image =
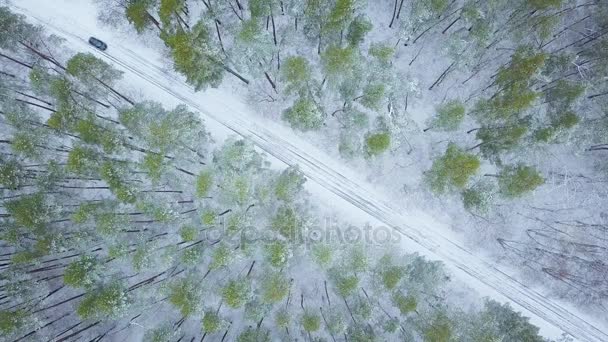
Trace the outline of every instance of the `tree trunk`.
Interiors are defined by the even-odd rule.
[[[277,46],[277,41],[276,30],[274,18],[273,14],[271,12],[271,19],[272,27],[273,37],[274,45]]]
[[[388,26],[391,29],[394,22],[396,15],[397,10],[397,6],[398,0],[394,0],[394,6],[392,14],[392,17],[390,22]]]
[[[18,64],[27,68],[31,69],[34,67],[31,65],[27,64],[24,62],[18,60],[2,53],[0,53],[0,57],[3,57],[12,61]]]
[[[236,77],[244,83],[248,85],[249,84],[249,80],[245,78],[227,66],[221,63],[220,64],[220,65],[223,69]]]

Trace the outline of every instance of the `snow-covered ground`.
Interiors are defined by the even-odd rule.
[[[97,24],[95,7],[91,1],[75,0],[19,0],[14,2],[14,9],[46,26],[49,31],[66,39],[73,50],[92,52],[113,63],[125,72],[125,79],[133,88],[145,90],[145,96],[169,105],[185,103],[204,115],[209,130],[216,136],[222,137],[235,133],[250,139],[264,151],[287,165],[298,165],[311,182],[308,189],[324,203],[336,207],[345,218],[370,221],[376,227],[381,225],[391,227],[403,235],[403,249],[408,252],[418,252],[436,260],[442,260],[453,273],[483,296],[488,296],[500,301],[508,301],[532,318],[532,322],[540,327],[543,335],[554,339],[564,331],[583,341],[608,341],[608,329],[602,326],[591,317],[587,317],[566,304],[545,297],[540,289],[529,288],[510,275],[515,271],[495,267],[487,257],[474,254],[464,247],[464,239],[451,231],[437,219],[419,210],[411,209],[406,211],[391,205],[384,193],[379,193],[359,175],[341,163],[328,156],[310,143],[294,135],[290,129],[252,113],[239,96],[228,91],[213,89],[197,94],[179,76],[167,71],[161,55],[158,51],[142,46],[136,38],[113,32]],[[107,52],[100,52],[87,44],[88,36],[96,36],[109,44]]]

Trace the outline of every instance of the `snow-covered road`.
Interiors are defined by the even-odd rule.
[[[465,248],[461,237],[457,236],[436,220],[423,212],[411,210],[404,211],[392,206],[383,195],[376,192],[371,185],[344,165],[328,156],[284,127],[256,116],[237,97],[218,90],[209,90],[203,93],[196,93],[177,76],[164,70],[159,53],[136,45],[135,39],[122,37],[97,26],[93,7],[89,1],[60,0],[19,0],[13,10],[24,14],[47,27],[49,31],[67,39],[68,45],[75,50],[92,52],[122,68],[125,72],[125,78],[135,84],[144,82],[153,87],[156,94],[160,91],[202,113],[206,117],[251,140],[269,154],[289,165],[297,165],[308,178],[407,237],[409,246],[415,246],[431,259],[441,260],[463,281],[482,293],[501,301],[508,300],[532,317],[532,323],[539,325],[544,336],[556,337],[561,329],[581,341],[608,341],[608,329],[564,304],[545,297],[538,291],[523,284],[479,255],[475,255]],[[90,47],[85,40],[90,36],[98,36],[111,46],[105,54]]]

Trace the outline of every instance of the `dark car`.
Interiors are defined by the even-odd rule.
[[[102,41],[94,37],[90,37],[88,41],[89,43],[90,44],[100,50],[105,51],[107,48],[107,44]]]

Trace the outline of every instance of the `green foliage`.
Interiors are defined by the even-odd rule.
[[[97,85],[99,81],[106,83],[107,85],[111,85],[122,77],[122,72],[115,69],[110,65],[90,53],[77,53],[66,63],[66,72],[75,77],[81,81],[90,85]]]
[[[241,174],[250,171],[258,171],[262,166],[262,159],[259,153],[255,149],[251,141],[245,140],[239,140],[229,139],[219,150],[215,151],[213,161],[218,169],[224,172],[228,172],[233,171]]]
[[[251,322],[257,323],[268,315],[272,305],[266,304],[261,301],[257,297],[253,297],[253,298],[245,304],[244,311],[244,318]]]
[[[44,195],[40,193],[36,193],[34,194],[21,196],[20,198],[10,201],[5,202],[5,208],[17,225],[35,230],[43,228],[48,221],[50,220],[51,208],[46,202]]]
[[[270,332],[264,328],[260,329],[260,328],[249,327],[239,335],[236,340],[238,342],[271,342],[270,336]]]
[[[331,10],[328,16],[326,24],[324,27],[324,31],[329,32],[338,32],[346,27],[347,23],[351,22],[352,15],[354,12],[355,0],[336,0],[334,6]]]
[[[513,311],[509,304],[501,304],[492,300],[486,300],[483,311],[481,315],[481,319],[484,331],[490,331],[494,332],[496,336],[501,336],[503,340],[511,341],[540,342],[545,340],[538,334],[539,328],[529,323],[529,318],[521,316],[521,313]]]
[[[186,265],[189,266],[194,266],[198,265],[203,257],[204,248],[202,246],[196,245],[198,246],[194,246],[190,247],[183,251],[181,258],[181,262]]]
[[[81,319],[114,319],[120,317],[126,310],[129,303],[129,299],[127,293],[119,283],[113,283],[109,285],[87,293],[79,304],[76,310]]]
[[[585,89],[584,85],[570,81],[562,80],[558,80],[554,86],[550,88],[545,92],[547,101],[551,102],[553,105],[561,107],[566,107],[575,102],[578,97],[583,93]]]
[[[273,0],[249,0],[249,8],[251,15],[252,18],[261,18],[270,15]]]
[[[348,30],[346,37],[347,41],[349,42],[350,46],[356,47],[360,45],[364,41],[366,34],[372,30],[373,26],[372,23],[364,16],[360,15],[355,17],[349,25]]]
[[[378,133],[370,133],[366,135],[365,140],[365,146],[366,152],[368,156],[376,156],[383,153],[390,147],[391,137],[389,132],[382,132]]]
[[[347,128],[355,130],[360,130],[365,128],[369,126],[369,119],[368,115],[364,112],[348,106],[345,109],[341,118],[341,123],[348,127]],[[346,131],[342,133],[350,134],[352,132]]]
[[[175,308],[179,310],[182,316],[190,316],[196,311],[201,299],[200,286],[199,282],[191,278],[183,278],[175,281],[169,285],[169,293],[168,297],[169,301]]]
[[[291,321],[291,317],[289,313],[286,309],[281,309],[276,312],[275,317],[275,323],[278,328],[284,329],[288,327]]]
[[[518,117],[520,113],[529,108],[539,96],[539,93],[530,90],[527,86],[521,85],[512,85],[491,100],[481,100],[477,103],[473,112],[481,122],[503,122]]]
[[[204,212],[203,213],[201,217],[202,224],[207,226],[211,226],[214,224],[217,217],[217,215],[214,211],[208,210]]]
[[[559,18],[553,15],[540,15],[536,17],[530,22],[531,26],[535,28],[536,33],[541,40],[545,40],[551,38],[552,35],[556,26],[559,22]]]
[[[399,310],[402,315],[406,315],[409,313],[416,311],[417,307],[417,301],[415,297],[411,296],[406,296],[398,292],[392,295],[392,300],[394,304]]]
[[[24,156],[30,158],[35,158],[40,155],[40,151],[38,150],[38,146],[41,142],[39,141],[39,137],[29,132],[16,132],[13,136],[11,148],[16,154]]]
[[[162,23],[163,23],[163,27],[167,27],[171,25],[171,22],[174,16],[179,11],[186,5],[184,0],[160,0],[160,6],[158,11],[159,17]],[[175,19],[179,21],[179,18]]]
[[[324,313],[324,321],[326,324],[327,329],[332,335],[340,336],[344,334],[346,330],[348,325],[343,312],[339,311],[340,310],[333,309],[328,311]]]
[[[247,205],[254,193],[253,183],[251,178],[249,174],[235,174],[231,177],[226,177],[220,187],[223,191],[222,193],[222,197],[226,198],[229,203],[236,203],[240,205]]]
[[[344,297],[347,297],[351,295],[356,291],[359,284],[359,278],[355,275],[342,275],[339,271],[335,271],[333,276],[333,280],[339,294]]]
[[[528,0],[527,3],[531,8],[538,11],[539,10],[544,10],[553,7],[557,8],[558,7],[562,4],[563,0]]]
[[[196,240],[199,234],[199,230],[195,227],[191,225],[185,225],[181,227],[179,232],[180,234],[181,239],[184,241],[190,242]]]
[[[279,241],[274,241],[269,243],[265,246],[265,250],[267,259],[271,265],[278,268],[283,267],[287,263],[290,253],[289,248],[286,244]]]
[[[11,260],[15,265],[30,263],[40,257],[38,253],[30,251],[20,251],[22,252],[18,252],[12,256]]]
[[[545,143],[550,141],[555,137],[556,133],[556,132],[555,128],[551,127],[546,127],[538,130],[534,132],[533,138],[538,142],[545,142]]]
[[[211,190],[213,183],[213,173],[210,171],[203,171],[198,175],[196,183],[196,194],[198,198],[202,198],[207,196]]]
[[[510,150],[517,146],[524,135],[527,133],[528,129],[527,122],[521,122],[521,123],[505,126],[499,128],[491,127],[483,127],[478,130],[475,137],[483,142],[479,145],[482,155],[487,158],[497,157],[501,152]]]
[[[373,308],[372,305],[369,300],[365,299],[361,297],[357,297],[354,301],[353,308],[352,307],[353,314],[357,317],[362,320],[367,321],[372,317]]]
[[[541,142],[549,142],[555,138],[559,133],[566,130],[571,129],[578,124],[580,120],[578,116],[575,112],[569,111],[551,113],[551,121],[550,126],[546,127],[542,127],[534,132],[534,140]]]
[[[98,277],[96,273],[98,266],[96,258],[92,256],[83,256],[78,260],[73,262],[68,265],[64,273],[63,280],[66,285],[77,288],[89,288],[93,286]]]
[[[543,66],[547,57],[547,55],[543,53],[539,53],[535,54],[533,50],[525,46],[517,49],[518,50],[514,53],[508,66],[501,67],[496,78],[496,84],[502,87],[510,87],[516,84],[524,83],[527,84],[531,77],[538,73]]]
[[[144,336],[144,341],[157,342],[169,342],[172,340],[173,334],[172,330],[168,327],[162,327],[149,331],[147,331]]]
[[[431,0],[427,2],[429,4],[427,5],[433,12],[434,13],[439,14],[446,10],[449,5],[449,1],[447,0]]]
[[[98,125],[93,119],[86,119],[82,120],[78,120],[74,128],[74,130],[81,138],[84,142],[101,146],[106,153],[111,153],[117,149],[119,142],[113,131]]]
[[[385,85],[380,83],[381,84],[370,84],[365,87],[363,91],[363,95],[361,96],[360,103],[365,107],[371,110],[380,110],[381,106],[382,106],[382,102],[385,98]]]
[[[312,247],[312,257],[316,263],[323,267],[328,267],[332,260],[333,249],[330,245],[322,243],[316,244]]]
[[[447,131],[452,131],[457,130],[464,119],[465,113],[465,108],[461,101],[457,100],[451,100],[438,107],[436,110],[436,115],[431,124],[432,128],[439,129]]]
[[[345,266],[350,270],[356,273],[360,273],[366,271],[369,265],[369,258],[363,246],[358,245],[351,248],[346,257],[345,262]]]
[[[136,196],[134,190],[129,187],[122,179],[124,171],[121,166],[112,161],[108,160],[103,163],[99,171],[102,180],[103,180],[107,183],[110,190],[116,197],[116,198],[122,202],[131,204],[136,202]]]
[[[234,308],[240,308],[246,303],[250,296],[250,285],[248,280],[243,278],[239,279],[235,279],[231,280],[223,287],[222,292],[222,297],[224,301],[229,307]]]
[[[355,158],[361,150],[361,142],[359,139],[355,139],[350,132],[342,132],[340,138],[338,149],[340,154],[343,158],[350,159]]]
[[[170,152],[175,155],[184,150],[191,152],[192,148],[188,147],[194,142],[198,144],[206,142],[207,135],[198,115],[188,110],[188,106],[180,105],[171,110],[165,110],[160,103],[145,101],[119,111],[119,121],[128,129],[130,133],[140,139],[153,150],[158,152],[153,152],[161,154]]]
[[[151,268],[152,264],[153,258],[151,247],[149,244],[142,244],[138,246],[132,254],[132,258],[131,259],[133,268],[138,272],[147,269]]]
[[[166,44],[171,50],[175,70],[186,76],[187,82],[193,86],[197,91],[205,88],[209,86],[216,87],[221,83],[224,70],[220,61],[221,59],[218,52],[214,50],[208,29],[202,20],[193,26],[190,32],[179,31],[173,34],[169,34],[165,32],[161,36]]]
[[[124,217],[121,216],[114,213],[108,212],[110,213],[102,213],[95,216],[95,220],[97,232],[104,236],[115,236],[119,231],[125,227],[126,223]]]
[[[465,187],[470,177],[476,173],[480,166],[480,160],[474,155],[467,153],[452,142],[448,146],[444,155],[434,161],[432,167],[426,174],[426,180],[432,191],[438,194],[444,193],[451,188],[456,188],[461,189]]]
[[[39,33],[39,29],[32,25],[28,24],[24,16],[22,15],[13,13],[8,7],[0,6],[0,48],[15,52],[16,47],[19,46],[19,42],[34,40]]]
[[[330,46],[323,52],[321,56],[323,68],[329,79],[330,78],[336,78],[345,75],[349,75],[353,69],[356,59],[355,49],[350,47],[343,48],[336,46]]]
[[[20,310],[12,311],[6,311],[2,310],[4,311],[0,311],[0,333],[5,336],[7,336],[11,333],[14,332],[22,326],[27,315],[24,311]],[[2,10],[2,7],[0,7],[0,10]]]
[[[95,151],[89,148],[80,146],[76,146],[68,153],[67,164],[66,168],[69,171],[79,175],[85,175],[89,174],[95,170],[97,166],[98,161],[97,155]]]
[[[377,341],[374,331],[367,327],[363,327],[356,325],[352,326],[351,324],[348,331],[348,340],[354,342],[372,342]]]
[[[520,165],[514,166],[508,166],[503,168],[500,173],[498,180],[499,188],[502,195],[508,198],[513,198],[520,197],[526,193],[532,191],[539,186],[543,184],[545,180],[539,172],[531,166]]]
[[[223,327],[222,320],[216,312],[210,310],[206,310],[204,314],[202,321],[202,329],[205,333],[212,334],[217,332]]]
[[[552,122],[552,126],[557,129],[570,129],[577,125],[578,124],[580,120],[578,116],[574,112],[570,111],[566,111],[559,114]]]
[[[307,88],[308,82],[312,79],[310,62],[305,57],[299,56],[290,56],[285,59],[282,64],[280,76],[282,81],[286,83],[285,93],[299,92]]]
[[[300,97],[294,104],[283,112],[282,119],[288,122],[292,128],[303,131],[317,130],[322,127],[324,119],[324,115],[318,108],[314,101],[308,97]]]
[[[299,238],[300,238],[302,229],[304,224],[303,219],[299,214],[294,208],[290,206],[282,205],[277,211],[277,212],[271,221],[271,228],[276,231],[289,240],[294,241]]]
[[[381,276],[383,285],[389,290],[394,289],[398,284],[405,274],[405,269],[400,266],[390,266],[381,271]]]
[[[395,53],[395,49],[388,45],[380,43],[372,43],[369,49],[369,55],[375,58],[379,61],[381,65],[387,66],[389,64]]]
[[[261,27],[259,21],[254,19],[250,19],[242,22],[241,30],[239,32],[237,37],[240,42],[248,44],[253,44],[261,33]]]
[[[321,319],[318,315],[312,312],[308,311],[302,315],[302,316],[300,320],[301,325],[304,330],[305,331],[309,333],[315,332],[319,330],[320,329]]]
[[[282,201],[289,202],[293,201],[299,193],[303,190],[303,186],[306,180],[302,173],[301,173],[297,167],[290,167],[283,170],[279,176],[274,187],[274,192],[277,198]]]
[[[118,259],[123,258],[129,254],[129,246],[123,243],[118,243],[116,244],[110,245],[108,249],[108,257],[112,258],[116,258]]]
[[[162,177],[163,171],[163,162],[164,158],[161,154],[155,153],[146,153],[144,157],[143,161],[141,165],[142,169],[143,170],[148,173],[148,175],[154,183],[158,183]]]
[[[482,100],[477,103],[474,113],[480,120],[490,122],[509,120],[515,117],[519,117],[521,112],[530,107],[539,94],[529,89],[530,82],[533,77],[538,74],[541,69],[544,65],[547,55],[543,53],[536,53],[532,48],[525,46],[521,46],[513,55],[509,64],[500,68],[496,78],[495,83],[499,88],[497,94],[488,100]]]
[[[212,256],[212,260],[209,266],[209,269],[214,270],[229,265],[232,260],[232,256],[233,252],[229,246],[225,244],[221,244],[216,248],[215,248]]]
[[[453,324],[445,314],[440,313],[434,317],[432,321],[428,327],[424,330],[423,338],[425,342],[449,342],[452,337],[453,333]]]
[[[54,112],[51,115],[47,121],[47,125],[51,128],[60,131],[69,131],[74,129],[74,124],[77,120],[76,112],[72,104],[59,104],[58,109]]]
[[[272,304],[276,303],[282,300],[287,296],[290,286],[289,280],[284,277],[279,273],[273,273],[269,275],[265,275],[262,285],[262,299],[265,303]]]
[[[14,190],[18,189],[22,185],[24,173],[24,171],[20,164],[15,160],[10,160],[6,161],[0,158],[0,185],[9,189]]]
[[[125,14],[127,19],[134,27],[138,33],[142,33],[153,23],[153,19],[149,12],[152,8],[155,3],[155,0],[132,0],[127,2],[125,10]]]
[[[489,187],[485,184],[481,183],[470,188],[466,189],[461,193],[461,197],[463,202],[464,208],[469,211],[483,213],[487,212],[489,208],[491,197],[491,193]]]

